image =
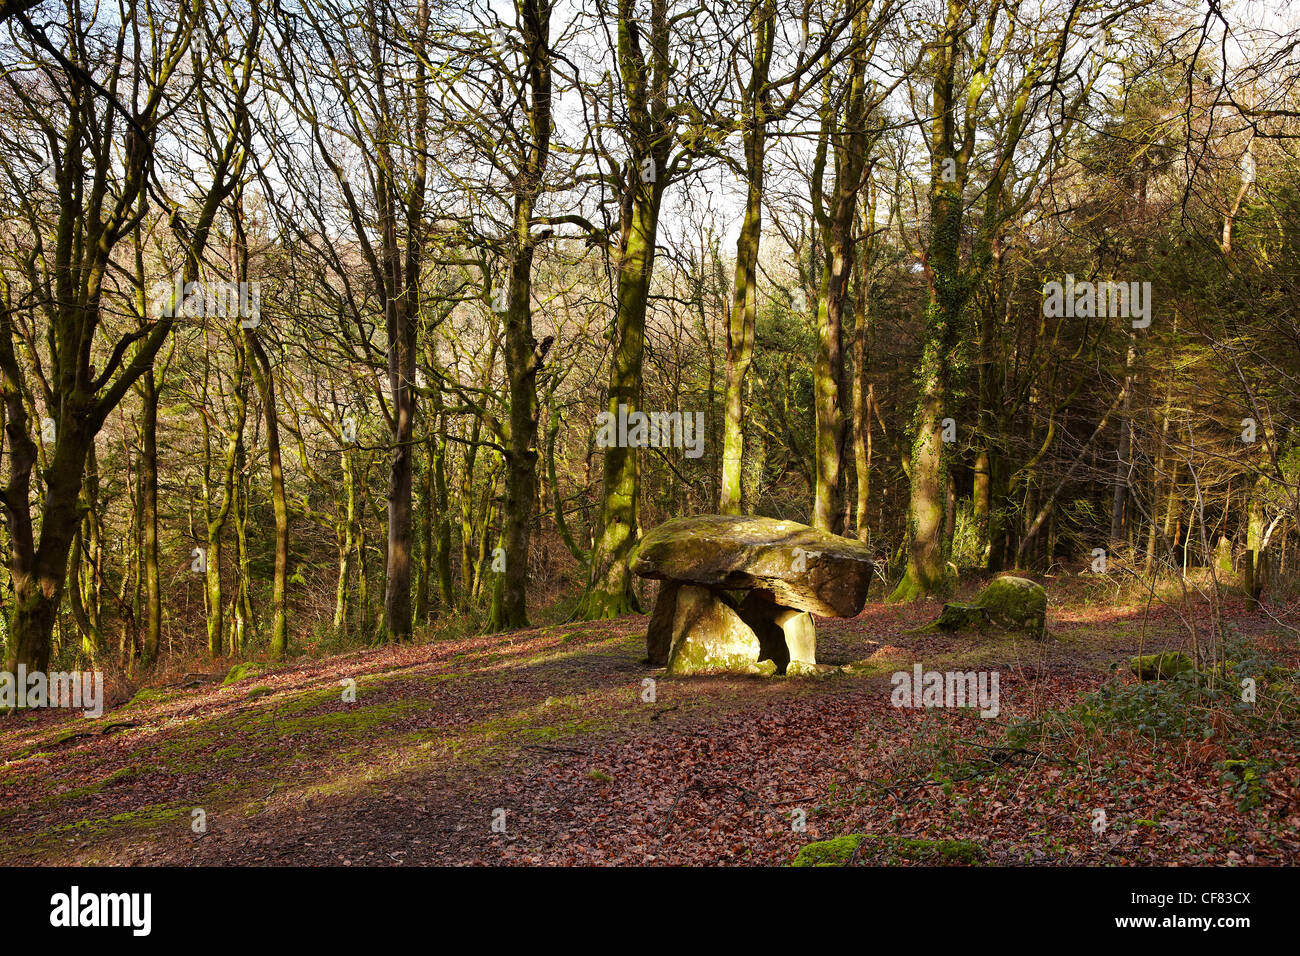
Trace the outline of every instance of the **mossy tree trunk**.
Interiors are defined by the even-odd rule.
[[[852,342],[853,376],[851,389],[852,433],[855,478],[854,531],[859,540],[867,541],[870,536],[868,513],[872,459],[871,414],[872,387],[868,380],[872,287],[871,269],[875,245],[873,235],[876,207],[876,193],[869,178],[867,184],[867,200],[863,207],[858,239],[864,246],[861,263],[855,271],[855,324]]]
[[[667,100],[671,64],[669,46],[671,28],[667,0],[651,0],[647,55],[641,46],[644,26],[633,0],[618,0],[617,55],[621,85],[627,108],[627,137],[629,154],[622,171],[623,200],[617,271],[617,299],[612,340],[613,350],[605,410],[617,420],[620,405],[630,412],[640,409],[646,311],[655,258],[659,213],[674,133]],[[640,479],[638,449],[625,447],[605,448],[599,516],[588,583],[576,613],[583,620],[603,619],[638,610],[629,563],[639,529]]]
[[[287,585],[289,556],[289,533],[288,508],[284,479],[275,381],[270,360],[252,327],[243,330],[250,355],[250,365],[263,407],[266,426],[267,451],[270,469],[272,505],[275,528],[275,557],[272,592],[270,655],[274,660],[283,660],[287,655],[288,641]]]
[[[926,308],[922,354],[917,374],[918,400],[914,415],[907,531],[909,547],[905,573],[889,600],[895,601],[915,600],[941,589],[945,564],[943,544],[947,463],[944,456],[943,423],[949,405],[952,368],[967,291],[959,257],[968,166],[974,147],[974,116],[968,111],[964,128],[957,128],[959,93],[957,86],[967,25],[965,0],[951,0],[947,6],[947,18],[931,53],[932,94],[928,145],[931,165],[929,191],[930,233],[925,265],[929,296]]]
[[[410,592],[412,525],[411,516],[415,442],[416,397],[415,376],[420,288],[424,252],[423,233],[429,149],[428,129],[430,112],[428,82],[429,10],[427,0],[416,0],[415,27],[411,37],[415,62],[413,92],[415,111],[412,135],[413,168],[402,202],[406,240],[404,254],[398,256],[394,233],[385,238],[386,257],[390,264],[386,272],[400,278],[393,288],[397,307],[392,331],[401,343],[400,356],[390,358],[390,372],[396,367],[401,370],[399,375],[390,377],[390,384],[400,386],[394,390],[395,438],[397,445],[389,489],[398,496],[389,512],[390,524],[389,547],[386,569],[388,586],[385,599],[385,628],[390,640],[409,640],[412,628],[412,609]],[[398,194],[394,183],[384,191]]]
[[[554,522],[563,542],[578,563],[585,567],[590,560],[590,554],[579,546],[568,525],[565,513],[565,503],[560,491],[556,462],[556,446],[561,424],[561,415],[552,402],[550,417],[546,433],[546,453],[547,475],[552,495],[552,507]]]
[[[1005,12],[1000,4],[979,5],[967,0],[948,0],[945,18],[930,49],[927,77],[930,81],[931,106],[927,144],[931,164],[928,197],[931,230],[925,259],[928,293],[922,354],[917,379],[919,396],[914,416],[908,518],[909,550],[907,568],[890,600],[912,600],[942,588],[947,544],[944,512],[948,481],[942,421],[952,416],[953,385],[966,373],[960,348],[966,337],[964,318],[970,294],[987,278],[1004,225],[1028,202],[1045,163],[1018,181],[1011,178],[1018,145],[1025,132],[1035,90],[1070,34],[1070,22],[1063,23],[1060,32],[1048,31],[1025,62],[1010,88],[1006,109],[998,114],[999,128],[992,131],[996,147],[981,190],[983,212],[963,260],[963,227],[969,167],[976,145],[978,124],[989,119],[985,101],[1014,37],[1023,30],[1013,18],[998,24]],[[1061,135],[1073,127],[1087,89],[1062,106]]]
[[[844,376],[844,319],[856,254],[857,202],[870,171],[867,161],[869,139],[866,81],[867,46],[865,8],[854,17],[845,89],[840,90],[827,78],[823,85],[822,126],[814,168],[813,207],[820,224],[826,248],[817,309],[818,348],[814,364],[814,399],[816,424],[814,505],[811,525],[817,529],[839,534],[843,527],[843,464],[846,448],[846,422],[841,408]],[[821,183],[829,151],[834,170],[831,196],[823,197]]]
[[[234,363],[231,397],[235,412],[229,430],[223,433],[221,464],[221,497],[214,509],[212,499],[212,432],[215,421],[208,409],[211,366],[205,356],[203,392],[204,412],[201,417],[204,442],[203,487],[206,557],[205,579],[206,635],[209,656],[215,659],[224,656],[227,621],[221,569],[223,557],[223,533],[234,508],[236,496],[236,470],[240,456],[243,432],[246,420],[247,404],[244,392],[246,373],[246,358],[241,336],[236,331],[230,330],[229,340],[233,347]]]
[[[144,574],[145,608],[144,630],[141,651],[141,663],[148,668],[156,662],[160,646],[162,615],[158,544],[158,493],[157,426],[158,392],[154,372],[151,367],[141,378],[140,394],[142,406],[142,442],[140,466],[143,528],[141,566]]]
[[[637,448],[613,447],[605,448],[599,523],[592,558],[591,577],[579,609],[582,619],[599,619],[617,616],[637,609],[628,562],[639,528],[639,461]],[[606,410],[617,421],[620,405],[630,412],[640,407],[645,316],[658,206],[639,198],[635,203],[619,273],[614,357],[611,369]],[[639,192],[653,192],[653,186]]]
[[[354,558],[358,545],[358,507],[356,489],[356,451],[354,446],[345,447],[341,456],[341,476],[344,496],[343,511],[336,533],[338,552],[338,572],[336,586],[333,626],[337,632],[346,633],[350,625],[350,600]]]
[[[426,627],[430,621],[431,582],[433,567],[433,520],[434,516],[431,459],[432,436],[427,436],[422,444],[425,454],[420,470],[420,483],[419,530],[417,538],[418,564],[414,614],[417,627]]]
[[[745,166],[746,194],[744,217],[737,241],[733,299],[726,329],[726,370],[723,447],[719,496],[719,513],[740,515],[742,504],[742,468],[744,456],[744,418],[746,379],[753,359],[757,308],[757,266],[761,238],[766,150],[770,105],[769,72],[777,24],[775,0],[755,0],[751,2],[749,21],[754,54],[749,80],[741,90],[740,117]]]
[[[435,510],[435,561],[442,607],[449,612],[456,607],[456,594],[452,571],[452,541],[450,503],[446,470],[447,442],[447,417],[443,407],[441,390],[435,385],[432,402],[435,413],[436,428],[430,439],[430,456],[429,465],[432,477],[432,503]]]
[[[1133,382],[1133,371],[1136,355],[1136,334],[1130,328],[1128,348],[1126,354],[1123,389],[1125,397],[1121,411],[1120,432],[1117,446],[1109,537],[1109,547],[1114,551],[1120,549],[1126,541],[1124,536],[1127,495],[1130,478],[1132,448],[1131,401]]]
[[[84,514],[73,541],[70,578],[71,610],[82,639],[82,657],[92,663],[100,660],[105,644],[101,626],[100,586],[102,579],[102,517],[99,509],[100,487],[95,447],[92,442],[87,458],[87,464],[80,508]]]
[[[250,559],[247,535],[250,496],[250,480],[245,473],[247,453],[241,432],[236,439],[236,473],[235,496],[232,510],[236,543],[235,580],[235,592],[232,599],[229,651],[232,656],[242,654],[254,625],[253,609],[250,588]]]
[[[527,589],[530,536],[538,485],[538,417],[537,378],[552,339],[539,344],[534,337],[532,313],[532,272],[536,242],[532,230],[533,213],[543,189],[552,131],[552,71],[549,30],[552,0],[518,0],[517,7],[523,38],[528,95],[526,111],[527,135],[522,141],[514,183],[514,226],[511,244],[508,309],[505,319],[505,354],[510,406],[506,454],[505,508],[502,544],[506,560],[500,583],[500,602],[494,604],[489,630],[527,627]]]
[[[459,484],[460,553],[461,590],[466,599],[471,599],[474,580],[474,552],[475,530],[474,484],[473,479],[482,424],[481,416],[475,416],[470,427],[469,441],[464,446],[462,465]]]

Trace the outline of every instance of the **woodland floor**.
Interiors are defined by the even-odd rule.
[[[223,686],[228,664],[168,686],[142,689],[95,721],[58,711],[0,716],[0,864],[352,865],[399,864],[786,864],[805,843],[847,833],[971,841],[965,860],[997,864],[1280,864],[1300,861],[1300,772],[1294,739],[1283,735],[1162,737],[1139,728],[1088,734],[1059,750],[1008,745],[1004,734],[1015,719],[1061,710],[1104,684],[1135,681],[1112,665],[1135,653],[1187,647],[1187,630],[1173,608],[1113,605],[1095,589],[1063,599],[1049,581],[1053,597],[1046,643],[1007,633],[905,633],[938,615],[936,602],[900,607],[873,603],[853,621],[819,621],[819,661],[867,664],[821,678],[669,678],[643,664],[645,617],[552,626],[295,661]],[[986,721],[968,710],[899,710],[890,704],[890,674],[918,662],[937,670],[999,670],[1002,714]],[[1227,607],[1237,631],[1295,676],[1297,644],[1263,614]],[[852,863],[933,862],[900,849],[902,842],[876,841]],[[1247,786],[1224,774],[1224,759],[1246,753],[1256,770]],[[344,678],[357,680],[356,703],[341,700]],[[1104,834],[1091,828],[1097,807],[1108,813]],[[206,833],[191,829],[194,809],[206,813]],[[646,677],[656,678],[654,702],[641,700]],[[506,810],[504,834],[490,827],[497,807]]]

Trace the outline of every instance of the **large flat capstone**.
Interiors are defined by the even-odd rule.
[[[761,589],[778,605],[826,617],[855,617],[865,604],[873,569],[869,548],[858,541],[819,531],[797,522],[758,517],[709,515],[670,519],[644,536],[631,569],[642,577],[700,585],[722,590]]]

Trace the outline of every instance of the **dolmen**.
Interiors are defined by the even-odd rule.
[[[638,576],[662,581],[647,633],[648,662],[675,675],[705,673],[808,674],[817,672],[813,616],[852,618],[863,609],[874,568],[867,545],[790,521],[758,517],[704,515],[669,520],[643,536],[631,567]]]

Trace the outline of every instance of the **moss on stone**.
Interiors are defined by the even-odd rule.
[[[223,681],[223,686],[230,685],[249,677],[263,673],[266,669],[264,665],[258,662],[250,661],[239,663],[233,666]]]
[[[875,856],[879,854],[883,863],[895,863],[905,861],[936,865],[977,864],[985,858],[984,849],[972,841],[957,839],[926,839],[874,834],[849,834],[829,840],[810,843],[802,848],[791,863],[792,866],[845,866],[862,844],[868,841],[872,845],[863,848]]]
[[[799,850],[790,865],[794,867],[844,866],[866,837],[862,834],[850,834],[823,841],[810,842]]]
[[[931,625],[931,629],[950,631],[981,629],[990,623],[990,615],[988,610],[977,605],[957,602],[949,602],[944,604],[939,618]]]
[[[872,552],[865,544],[791,521],[755,516],[700,515],[670,519],[643,535],[631,562],[631,570],[640,576],[731,591],[762,588],[781,606],[826,616],[852,617],[861,612],[872,577]]]
[[[1023,629],[1040,638],[1045,635],[1045,621],[1047,598],[1045,589],[1040,585],[1027,579],[1013,576],[1003,576],[992,581],[976,598],[974,605],[985,610],[992,621],[1006,627]]]
[[[785,676],[790,677],[815,677],[820,676],[822,672],[817,665],[797,660],[791,660],[786,668]]]
[[[1241,782],[1248,782],[1258,777],[1258,772],[1251,760],[1243,759],[1229,759],[1222,762],[1222,767],[1225,777]]]
[[[971,603],[949,602],[944,604],[939,618],[929,624],[913,629],[906,633],[917,633],[936,630],[951,631],[982,629],[990,623],[1008,630],[1023,631],[1039,639],[1046,637],[1045,627],[1047,596],[1043,587],[1028,579],[1010,576],[994,579]]]
[[[769,660],[770,670],[760,671],[761,646],[757,636],[723,597],[708,589],[692,586],[683,586],[678,589],[673,624],[673,638],[667,664],[667,673],[677,676],[716,673],[738,673],[742,674],[775,673],[777,665]]]
[[[1157,680],[1170,678],[1185,673],[1192,673],[1196,670],[1194,661],[1183,652],[1166,651],[1158,653],[1133,657],[1129,661],[1130,671],[1143,680]]]
[[[250,699],[254,699],[274,693],[271,687],[264,685],[256,685],[247,691],[246,696]]]

